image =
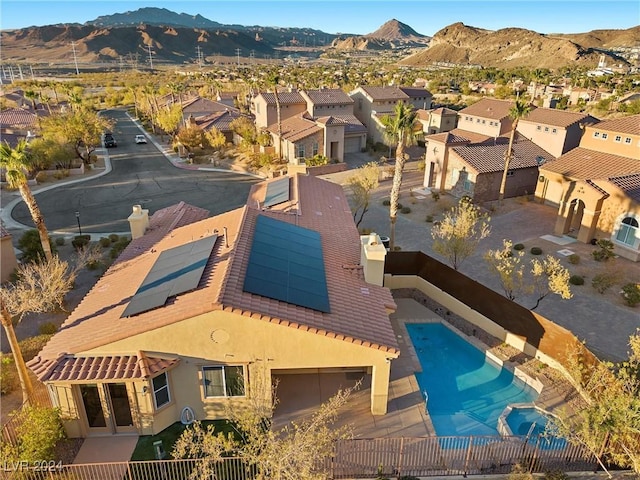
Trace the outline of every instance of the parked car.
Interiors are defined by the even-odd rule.
[[[140,134],[135,136],[135,143],[138,144],[146,144],[147,142],[145,135]]]
[[[106,148],[117,147],[117,143],[115,139],[111,133],[106,133],[105,135],[104,133],[103,141]]]

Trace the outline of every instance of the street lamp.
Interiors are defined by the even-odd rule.
[[[80,212],[78,211],[76,211],[75,214],[77,221],[79,233],[79,235],[83,235],[82,234],[80,219]]]

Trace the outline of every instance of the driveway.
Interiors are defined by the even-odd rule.
[[[159,148],[166,148],[166,145],[159,145],[152,139],[146,144],[135,144],[135,136],[144,132],[123,110],[112,110],[104,113],[117,122],[113,131],[118,147],[104,150],[113,169],[110,173],[93,179],[37,193],[36,199],[50,231],[57,232],[77,233],[78,226],[75,212],[79,211],[82,233],[92,233],[129,232],[127,218],[131,214],[133,205],[140,205],[151,213],[182,201],[209,210],[211,215],[216,215],[244,205],[250,188],[258,180],[253,177],[232,172],[200,171],[178,168],[169,161]],[[24,225],[32,226],[31,217],[24,203],[20,202],[12,211],[12,219]]]

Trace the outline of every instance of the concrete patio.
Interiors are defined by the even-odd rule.
[[[138,435],[118,435],[113,436],[89,437],[85,439],[73,463],[78,464],[102,463],[115,462],[125,462],[129,461],[138,441]]]

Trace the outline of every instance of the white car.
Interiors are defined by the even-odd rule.
[[[135,139],[135,143],[138,144],[146,144],[147,142],[147,140],[145,136],[140,134],[141,135],[136,135]]]

